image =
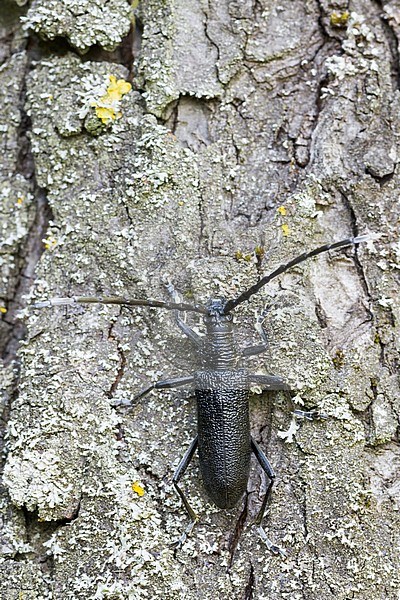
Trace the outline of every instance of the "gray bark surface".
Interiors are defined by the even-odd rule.
[[[142,1],[132,14],[128,2],[15,2],[7,0],[0,7],[0,216],[0,342],[3,358],[1,373],[0,600],[165,598],[172,599],[297,600],[400,599],[399,291],[400,1],[264,0],[260,2]],[[317,407],[328,416],[323,421],[294,423],[287,396],[251,390],[251,431],[278,473],[265,526],[268,536],[288,553],[285,559],[270,554],[251,525],[266,489],[265,477],[254,460],[246,495],[236,508],[224,511],[209,504],[194,459],[182,484],[201,520],[176,557],[169,545],[189,523],[171,485],[173,471],[195,434],[195,404],[190,390],[153,393],[129,406],[139,391],[157,379],[193,373],[191,349],[167,311],[96,305],[33,310],[33,301],[66,295],[118,295],[167,299],[163,278],[169,277],[186,301],[204,302],[211,296],[235,297],[265,273],[309,248],[368,231],[382,234],[378,240],[306,262],[272,283],[235,312],[241,342],[259,343],[254,330],[255,315],[269,307],[265,322],[271,346],[266,354],[249,360],[252,371],[285,376],[300,407]],[[132,90],[121,95],[106,123],[101,110],[112,82],[132,81]]]

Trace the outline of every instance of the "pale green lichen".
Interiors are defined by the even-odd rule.
[[[114,49],[128,33],[131,23],[131,10],[128,2],[123,0],[32,0],[27,16],[22,18],[25,28],[30,29],[48,39],[53,39],[57,36],[66,37],[74,47],[83,54],[91,47],[97,44],[110,51]]]
[[[36,208],[34,202],[34,186],[31,178],[25,177],[21,170],[23,152],[20,147],[21,133],[21,128],[23,121],[23,113],[21,109],[21,97],[23,93],[25,71],[27,63],[27,55],[23,52],[16,52],[8,58],[4,55],[0,70],[0,103],[2,107],[0,114],[0,151],[1,155],[0,174],[0,337],[3,343],[9,338],[10,332],[9,321],[13,319],[12,313],[10,319],[7,313],[15,297],[15,291],[19,284],[23,260],[23,248],[34,220]],[[11,27],[11,23],[0,22],[0,30],[6,31],[5,25]],[[11,10],[12,6],[7,5],[4,10]]]
[[[161,406],[164,420],[169,418],[171,426],[164,439],[138,434],[137,415],[119,415],[111,408],[108,394],[121,366],[121,352],[130,357],[112,400],[130,401],[141,381],[160,373],[161,341],[147,339],[140,313],[119,315],[110,307],[85,311],[68,331],[57,331],[57,325],[41,335],[39,346],[32,340],[21,348],[22,367],[20,393],[9,422],[9,454],[4,478],[14,503],[38,515],[43,522],[74,517],[80,504],[79,517],[67,528],[59,528],[44,544],[56,567],[63,570],[72,563],[77,574],[59,584],[63,598],[145,597],[152,589],[152,597],[180,598],[185,586],[167,543],[176,537],[174,512],[178,512],[183,527],[186,521],[171,490],[145,476],[147,463],[165,474],[171,461],[170,434],[179,428],[174,411]],[[135,293],[157,286],[153,276],[153,247],[157,240],[167,239],[181,259],[195,250],[194,233],[200,229],[197,210],[198,176],[193,155],[181,148],[173,137],[151,117],[143,115],[138,95],[124,94],[120,117],[97,138],[80,135],[83,119],[79,117],[80,106],[75,92],[84,77],[97,76],[102,80],[111,73],[109,63],[82,63],[70,55],[38,64],[28,82],[28,110],[32,120],[32,151],[36,161],[38,183],[47,187],[55,223],[44,238],[48,246],[38,270],[37,294],[54,294],[46,280],[61,289],[65,284],[65,273],[58,281],[50,275],[55,264],[66,263],[73,254],[75,266],[67,277],[77,289],[86,281],[85,270],[90,269],[90,286],[104,285],[117,294]],[[64,318],[61,312],[30,314],[30,326],[36,329],[42,319]],[[131,349],[129,342],[133,329],[142,330],[143,343]],[[147,492],[141,497],[131,488],[135,481],[141,481]],[[112,66],[117,81],[127,78],[125,70]],[[61,134],[67,123],[75,123],[74,136]],[[127,444],[116,438],[123,419]],[[94,331],[109,330],[103,345]],[[158,315],[162,332],[169,330],[164,315]],[[106,174],[113,179],[112,187],[100,184]],[[100,176],[97,170],[99,153],[103,157]],[[160,525],[166,517],[168,535]],[[149,356],[143,356],[140,349],[149,347]],[[89,329],[95,336],[85,339]],[[109,223],[109,235],[104,233]]]

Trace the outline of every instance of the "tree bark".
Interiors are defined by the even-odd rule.
[[[2,445],[4,458],[0,488],[0,600],[31,599],[145,598],[192,599],[398,599],[400,595],[399,276],[400,1],[263,0],[259,2],[144,0],[132,13],[126,0],[80,2],[32,0],[29,6],[8,0],[0,8],[1,257]],[[188,518],[173,491],[170,477],[196,432],[195,405],[191,390],[153,393],[135,402],[138,392],[156,379],[194,373],[195,362],[189,340],[183,339],[171,315],[164,310],[93,305],[34,310],[32,302],[52,297],[82,295],[168,298],[163,281],[169,278],[186,301],[206,302],[212,295],[232,298],[284,261],[316,246],[367,232],[379,233],[381,238],[344,251],[324,254],[284,274],[234,312],[240,342],[257,343],[255,316],[265,310],[269,352],[248,361],[252,372],[272,373],[288,380],[296,405],[319,409],[327,418],[312,422],[293,422],[291,402],[285,394],[251,390],[252,433],[278,474],[264,525],[270,539],[286,551],[286,559],[269,553],[252,526],[267,484],[254,460],[247,493],[236,509],[220,510],[208,503],[194,459],[182,484],[201,520],[178,553],[169,546],[187,526]],[[197,318],[187,320],[201,330]]]

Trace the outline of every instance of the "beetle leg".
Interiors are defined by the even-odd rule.
[[[175,378],[163,380],[160,380],[150,385],[141,391],[138,395],[133,398],[132,402],[134,402],[148,394],[148,393],[154,389],[166,389],[171,388],[178,387],[194,382],[194,376],[185,376],[183,377]]]
[[[193,342],[196,347],[199,347],[201,344],[200,338],[183,320],[180,316],[179,312],[177,311],[176,310],[175,316],[175,320],[180,330]]]
[[[257,383],[261,385],[265,391],[269,391],[290,390],[289,386],[282,378],[275,376],[270,375],[254,374],[250,374],[249,379],[250,383]]]
[[[190,523],[180,537],[180,538],[171,544],[175,549],[179,549],[187,539],[198,519],[198,517],[190,505],[183,491],[178,484],[180,480],[183,476],[192,459],[198,444],[198,436],[196,435],[177,467],[172,480],[174,486],[188,514],[191,519]]]
[[[266,309],[257,317],[255,327],[256,330],[262,339],[263,345],[267,350],[269,346],[269,341],[266,333],[262,325],[263,322],[269,309]]]
[[[199,347],[201,344],[201,340],[199,336],[189,327],[181,317],[179,310],[175,311],[174,310],[175,320],[180,330],[193,342],[195,346]],[[180,297],[178,293],[173,285],[170,281],[166,281],[165,285],[170,296],[176,304],[180,304]]]
[[[286,554],[285,551],[272,543],[267,536],[261,524],[265,511],[267,503],[270,497],[275,477],[275,473],[272,467],[264,453],[252,437],[251,439],[251,447],[261,467],[266,474],[269,481],[268,485],[261,507],[255,520],[255,524],[258,532],[261,538],[268,548],[273,554],[280,555],[284,558]]]
[[[266,351],[267,347],[264,345],[255,345],[253,346],[246,347],[242,349],[241,350],[241,355],[244,357],[254,356],[262,353]]]
[[[263,322],[268,311],[268,308],[258,316],[256,321],[255,328],[260,336],[262,340],[262,344],[243,348],[241,351],[241,355],[244,357],[253,356],[260,354],[266,351],[269,347],[269,343],[268,338],[262,326],[262,322]]]

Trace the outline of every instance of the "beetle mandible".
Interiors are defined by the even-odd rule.
[[[284,551],[269,540],[261,524],[275,478],[275,473],[265,454],[251,436],[249,416],[249,392],[251,384],[258,384],[266,391],[290,390],[282,378],[272,375],[253,374],[240,364],[242,358],[254,356],[265,351],[267,347],[267,340],[261,324],[262,318],[257,321],[257,329],[263,342],[259,345],[240,348],[236,342],[231,313],[237,306],[246,301],[274,278],[309,258],[330,250],[352,246],[375,238],[371,233],[320,246],[281,265],[234,299],[211,298],[206,305],[181,303],[172,285],[167,286],[174,302],[145,299],[130,299],[118,297],[84,297],[54,298],[34,304],[33,308],[38,308],[85,303],[93,303],[156,307],[175,311],[175,319],[179,328],[191,341],[196,348],[199,359],[199,367],[195,374],[161,380],[151,384],[134,398],[138,400],[154,389],[165,389],[194,384],[197,407],[197,433],[180,462],[173,476],[173,484],[191,520],[188,526],[174,545],[180,547],[192,530],[198,518],[182,490],[179,484],[197,448],[204,487],[212,500],[218,507],[226,509],[235,506],[247,488],[252,451],[268,479],[267,489],[255,522],[259,534],[271,552],[284,555]],[[181,312],[195,312],[203,315],[206,331],[204,338],[197,335],[181,318]],[[305,412],[295,409],[294,414],[299,417],[311,419],[321,415],[316,411]]]

